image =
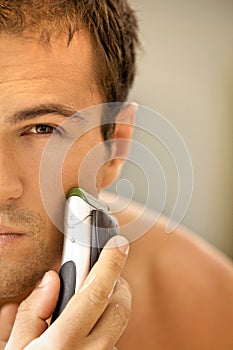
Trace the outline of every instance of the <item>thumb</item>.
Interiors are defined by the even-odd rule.
[[[48,325],[46,320],[50,318],[52,313],[54,310],[58,299],[60,284],[59,275],[54,271],[48,271],[44,276],[42,280],[38,286],[34,289],[30,296],[21,303],[18,309],[14,326],[5,350],[11,350],[22,349],[27,345],[34,339],[38,337],[47,329]]]

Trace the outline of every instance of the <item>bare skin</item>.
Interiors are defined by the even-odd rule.
[[[3,305],[0,311],[0,348],[8,350],[23,349],[31,350],[44,349],[111,349],[125,328],[130,314],[131,304],[131,295],[128,285],[124,280],[120,278],[120,274],[124,265],[128,251],[128,245],[125,238],[118,236],[118,244],[113,240],[108,242],[109,246],[105,248],[98,261],[85,281],[83,286],[70,301],[65,310],[55,322],[48,328],[49,320],[56,304],[59,290],[59,277],[55,271],[48,271],[43,278],[33,291],[19,306],[14,304],[7,304]],[[113,249],[113,245],[118,247]]]
[[[125,349],[129,350],[146,348],[150,350],[154,349],[163,350],[209,350],[232,349],[233,343],[232,325],[233,319],[233,266],[230,260],[207,243],[187,230],[180,227],[170,235],[165,234],[166,218],[161,218],[143,237],[130,244],[130,254],[123,275],[131,285],[133,292],[133,300],[131,320],[118,345],[119,349]],[[134,220],[138,216],[142,209],[139,204],[131,203],[127,210],[117,215],[119,222],[123,225]],[[153,220],[153,213],[149,212],[147,220]],[[112,194],[102,196],[107,200],[112,199]]]
[[[40,164],[47,142],[57,129],[61,131],[60,125],[72,114],[102,101],[97,89],[91,68],[94,64],[91,44],[88,35],[80,30],[79,35],[67,49],[65,39],[55,43],[48,49],[35,39],[16,39],[2,35],[0,39],[0,150],[0,280],[0,339],[1,349],[46,349],[112,349],[125,328],[130,315],[131,293],[127,283],[122,280],[117,284],[127,256],[117,249],[107,249],[92,273],[83,292],[76,295],[65,313],[47,330],[46,320],[50,318],[58,298],[59,288],[59,279],[57,273],[60,264],[63,236],[51,221],[43,204],[40,189]],[[64,194],[72,187],[77,186],[77,175],[82,161],[86,154],[102,141],[100,127],[96,127],[77,140],[70,149],[57,175],[61,175]],[[103,168],[96,172],[96,178],[91,189],[98,191],[113,180],[122,161],[111,162],[105,165],[107,151],[101,152]],[[53,204],[58,218],[62,218],[64,201],[55,194]],[[34,287],[42,278],[47,270],[49,279],[45,285],[43,280],[42,287]],[[60,144],[71,135],[58,134]],[[121,132],[118,127],[116,131],[121,136],[126,132],[130,135],[131,127]],[[95,114],[95,119],[100,125],[100,116]],[[54,195],[52,187],[47,191]],[[20,303],[15,323],[15,314]],[[68,331],[64,332],[69,321]],[[127,246],[126,239],[122,246]],[[59,146],[54,155],[59,152]]]
[[[39,171],[42,154],[54,126],[58,126],[67,118],[59,113],[43,113],[32,118],[13,123],[8,120],[21,110],[30,112],[39,106],[61,104],[73,110],[79,110],[102,102],[91,68],[95,62],[90,41],[85,32],[80,32],[69,48],[61,41],[55,43],[50,50],[45,50],[38,41],[4,36],[0,38],[0,201],[1,225],[9,227],[24,235],[7,241],[2,237],[0,256],[1,261],[0,278],[1,291],[0,338],[2,349],[6,346],[6,350],[17,349],[111,349],[121,335],[129,319],[131,298],[129,288],[124,280],[114,288],[115,283],[119,278],[127,256],[117,249],[104,252],[95,269],[96,278],[83,292],[76,296],[58,323],[46,330],[46,322],[55,307],[59,289],[58,271],[62,245],[62,235],[49,219],[42,201],[39,184]],[[186,234],[180,229],[168,238],[164,233],[165,221],[160,221],[141,238],[131,244],[130,255],[123,274],[133,288],[133,308],[131,320],[127,329],[117,345],[121,349],[199,349],[231,349],[233,340],[231,334],[232,316],[233,274],[230,262],[204,243]],[[77,175],[82,160],[88,152],[101,142],[101,131],[97,128],[84,135],[71,149],[64,163],[62,171],[64,192],[77,184]],[[128,149],[115,141],[111,155],[118,157],[106,163],[103,154],[103,166],[97,174],[95,188],[99,191],[114,181],[123,163],[121,157],[127,156]],[[117,216],[122,227],[128,222],[133,220],[141,208],[133,204]],[[118,124],[114,139],[131,139],[132,127]],[[45,287],[34,287],[48,269],[50,278]],[[91,294],[95,288],[100,288],[93,314],[88,307],[95,297]],[[132,122],[136,109],[132,106],[122,112]],[[68,332],[64,332],[67,322],[75,316],[77,322],[71,323]],[[50,129],[39,128],[46,124]],[[14,321],[19,303],[18,316]],[[129,232],[129,241],[134,232]],[[77,333],[77,323],[81,327]],[[112,298],[107,296],[113,291]],[[59,209],[62,203],[56,203]],[[141,232],[139,225],[136,231]]]

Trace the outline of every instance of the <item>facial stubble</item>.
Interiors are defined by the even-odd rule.
[[[17,297],[24,293],[28,290],[32,289],[39,279],[43,276],[45,272],[57,265],[61,255],[63,236],[51,223],[47,217],[43,217],[40,213],[35,213],[29,210],[24,210],[12,205],[0,206],[0,218],[4,225],[12,227],[20,227],[26,233],[18,247],[15,243],[12,248],[9,246],[0,246],[0,299]]]

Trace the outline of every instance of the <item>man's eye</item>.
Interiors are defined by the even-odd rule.
[[[43,135],[52,134],[56,132],[58,132],[57,129],[57,127],[49,125],[43,124],[37,124],[39,125],[35,125],[29,129],[28,128],[27,134],[36,134]]]

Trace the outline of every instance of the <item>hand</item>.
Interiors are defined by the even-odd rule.
[[[4,330],[1,334],[0,343],[5,341],[5,350],[50,350],[54,349],[59,350],[67,349],[90,350],[109,350],[113,348],[126,326],[129,318],[131,307],[131,295],[128,285],[124,280],[120,278],[120,274],[124,266],[126,259],[128,247],[127,241],[119,235],[116,240],[120,243],[121,249],[115,248],[107,249],[115,244],[116,237],[112,238],[102,252],[98,261],[91,271],[79,292],[74,295],[63,312],[49,328],[46,321],[50,318],[55,308],[59,292],[59,278],[57,273],[53,271],[47,272],[38,287],[36,287],[30,296],[24,301],[20,305],[14,322],[15,306],[11,305],[5,306],[1,314],[0,321],[1,330],[4,323]],[[8,315],[2,322],[3,316],[6,315],[7,309],[10,308]],[[12,331],[11,330],[13,322],[14,323]],[[10,333],[9,341],[7,340]]]

